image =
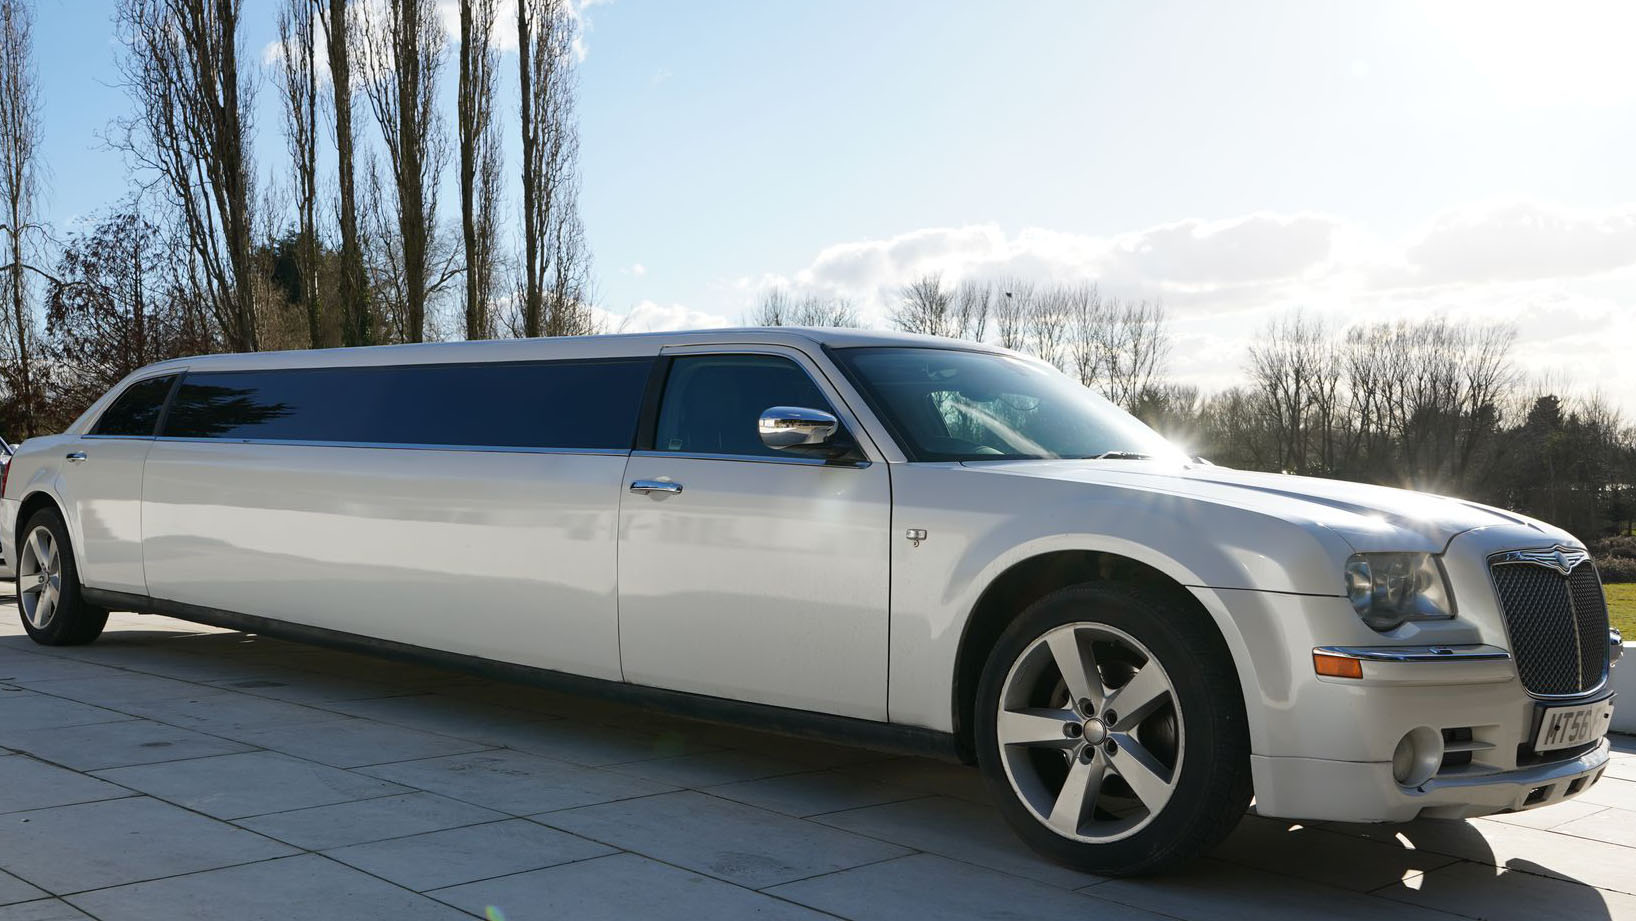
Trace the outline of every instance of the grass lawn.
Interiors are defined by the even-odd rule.
[[[1612,625],[1620,630],[1627,642],[1636,641],[1636,583],[1614,583],[1604,586],[1610,608]]]

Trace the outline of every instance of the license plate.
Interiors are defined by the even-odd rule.
[[[1543,711],[1534,743],[1534,749],[1539,752],[1549,751],[1581,745],[1602,737],[1609,729],[1614,701],[1610,698],[1593,704],[1565,707],[1548,708]]]

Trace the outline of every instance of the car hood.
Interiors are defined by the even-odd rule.
[[[1109,459],[969,462],[964,466],[996,474],[1032,477],[1182,497],[1235,508],[1337,533],[1358,552],[1381,551],[1441,552],[1455,535],[1478,528],[1503,527],[1536,531],[1545,539],[1578,543],[1563,531],[1524,516],[1455,498],[1407,490],[1335,480],[1245,471],[1211,465]]]

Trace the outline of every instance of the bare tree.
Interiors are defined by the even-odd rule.
[[[32,59],[32,21],[29,9],[17,0],[0,0],[0,196],[3,200],[4,233],[9,261],[4,273],[6,308],[0,322],[5,337],[0,352],[4,357],[4,381],[15,402],[23,437],[38,433],[40,388],[34,361],[36,331],[25,258],[29,239],[37,229],[34,212],[38,178],[37,163],[39,96]]]
[[[238,65],[241,0],[120,0],[116,18],[125,52],[119,65],[137,113],[119,123],[123,130],[120,143],[141,169],[157,176],[181,222],[192,259],[193,281],[205,297],[224,343],[233,350],[252,351],[259,346],[253,294],[252,215],[254,170],[248,147],[251,84]]]
[[[765,291],[747,321],[750,326],[793,326],[859,328],[862,323],[852,302],[843,298],[825,299],[813,294],[798,298],[792,297],[783,288],[774,287]]]
[[[433,263],[436,234],[437,176],[446,154],[437,113],[436,86],[445,51],[445,35],[437,17],[434,0],[387,0],[383,11],[364,3],[358,46],[358,58],[366,96],[380,128],[390,167],[395,210],[402,302],[399,334],[408,342],[425,341],[428,299],[452,277],[446,265],[435,278]]]
[[[176,246],[168,231],[144,217],[137,200],[122,204],[84,230],[69,234],[60,251],[47,301],[48,358],[65,370],[55,391],[58,421],[70,420],[128,373],[152,362],[208,350],[211,341],[209,309],[193,295],[186,246]]]
[[[465,258],[465,338],[480,339],[494,335],[490,301],[494,291],[500,166],[500,148],[494,111],[499,53],[495,43],[497,0],[460,0],[461,43],[458,58],[458,122],[462,223]]]
[[[582,334],[595,325],[590,309],[590,266],[583,226],[578,213],[578,134],[575,113],[576,74],[574,45],[579,26],[568,0],[517,0],[522,158],[523,264],[519,289],[522,334],[526,336]]]
[[[375,341],[375,322],[370,306],[368,280],[365,272],[356,195],[356,148],[353,124],[352,57],[353,28],[348,0],[312,0],[324,27],[332,92],[331,96],[337,153],[337,175],[341,247],[336,286],[340,314],[341,344],[348,346],[370,345]]]
[[[311,0],[287,0],[279,12],[278,27],[282,64],[282,84],[286,140],[290,152],[297,213],[296,261],[300,283],[297,299],[305,314],[310,348],[323,346],[323,318],[319,284],[320,248],[317,223],[318,173],[317,119],[318,101],[316,14]]]
[[[951,292],[942,286],[941,275],[936,273],[924,275],[900,289],[898,303],[890,316],[895,327],[901,331],[929,335],[942,335],[948,324],[951,302]]]
[[[1001,280],[998,286],[998,294],[994,301],[994,314],[999,343],[1002,347],[1015,350],[1023,350],[1026,346],[1026,336],[1029,320],[1032,314],[1035,286],[1033,282],[1020,278]]]
[[[944,335],[980,342],[985,338],[995,295],[993,284],[969,280],[959,284],[952,295],[950,313]]]
[[[1250,351],[1250,371],[1258,401],[1257,405],[1276,449],[1272,461],[1281,470],[1302,473],[1328,472],[1335,464],[1331,446],[1341,367],[1323,324],[1298,310],[1270,323]]]

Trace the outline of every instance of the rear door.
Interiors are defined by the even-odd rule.
[[[839,465],[763,447],[756,428],[760,413],[771,406],[798,406],[834,412],[856,437],[860,430],[810,358],[790,348],[760,347],[732,351],[668,349],[669,367],[654,430],[627,463],[620,518],[619,567],[620,642],[625,678],[634,683],[801,709],[885,720],[889,582],[890,485],[887,465],[877,459]],[[630,491],[630,483],[648,480],[677,484],[680,492]]]
[[[492,659],[617,680],[619,675],[615,585],[615,530],[621,480],[652,358],[571,361],[327,368],[188,374],[147,467],[145,506],[148,581],[155,597]]]
[[[63,444],[61,490],[76,528],[81,579],[87,586],[144,595],[147,591],[143,569],[141,500],[143,471],[164,406],[179,375],[171,374],[141,379],[126,386],[85,434]]]

